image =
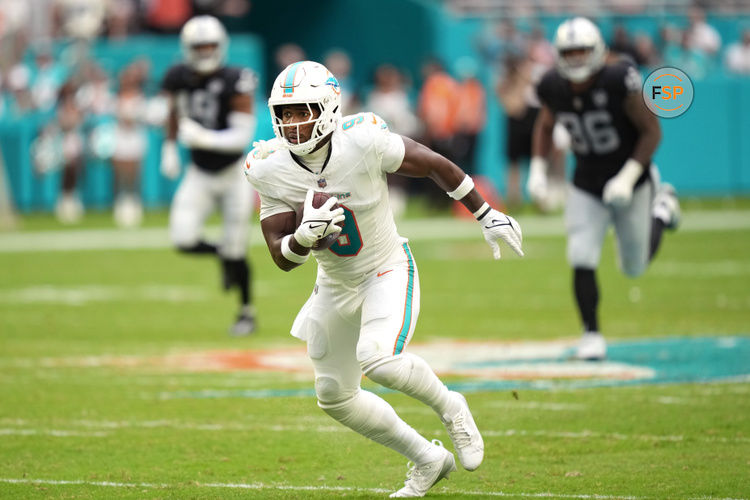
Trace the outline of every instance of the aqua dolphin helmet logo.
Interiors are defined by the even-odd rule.
[[[331,76],[326,80],[325,85],[331,86],[335,93],[340,94],[340,85],[338,81],[334,76]]]

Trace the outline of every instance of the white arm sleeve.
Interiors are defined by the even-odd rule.
[[[249,145],[255,132],[256,124],[256,120],[255,116],[249,113],[244,113],[235,111],[228,114],[227,120],[229,127],[223,130],[209,131],[211,136],[210,140],[212,149],[223,152],[243,152]]]

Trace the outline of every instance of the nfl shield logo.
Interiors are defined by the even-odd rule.
[[[325,178],[319,178],[317,181],[317,183],[320,188],[324,188],[327,186],[327,182]]]

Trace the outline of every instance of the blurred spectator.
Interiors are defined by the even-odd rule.
[[[419,133],[419,122],[413,111],[413,107],[409,99],[403,75],[395,66],[388,64],[382,64],[376,68],[373,88],[366,98],[365,107],[382,118],[393,132],[412,138],[416,137]],[[395,217],[400,217],[405,210],[407,197],[406,193],[408,182],[407,177],[396,175],[388,175],[390,205]]]
[[[454,156],[452,148],[452,140],[456,131],[458,106],[457,96],[459,87],[457,82],[445,70],[441,62],[435,59],[431,59],[424,64],[423,69],[424,82],[419,97],[418,114],[424,125],[424,138],[430,148],[452,160]]]
[[[76,94],[76,101],[80,109],[84,110],[88,117],[95,119],[111,113],[114,104],[110,90],[110,82],[107,73],[92,60],[83,61],[77,74],[77,79],[81,82]]]
[[[544,32],[540,26],[535,26],[530,33],[527,45],[527,53],[529,58],[537,64],[546,67],[551,67],[555,62],[556,53],[554,47],[545,36]]]
[[[217,17],[222,17],[226,16],[233,17],[237,17],[242,16],[248,12],[250,8],[250,2],[247,0],[193,0],[193,15],[211,15]]]
[[[742,32],[740,40],[730,45],[726,50],[725,59],[726,68],[732,73],[744,75],[750,75],[750,28],[745,28]]]
[[[91,40],[100,34],[103,30],[105,18],[109,1],[105,0],[54,0],[54,14],[55,30],[58,36],[69,37],[74,39]]]
[[[75,97],[77,88],[71,79],[63,85],[59,94],[57,113],[57,122],[61,135],[61,151],[63,172],[62,177],[62,190],[56,208],[56,214],[59,221],[66,224],[77,223],[83,215],[83,206],[76,192],[77,182],[83,168],[84,148],[82,129],[84,116],[77,104]]]
[[[306,59],[305,51],[298,45],[294,43],[286,43],[279,46],[274,53],[274,61],[279,72],[294,62],[301,61]]]
[[[691,49],[700,51],[710,56],[716,55],[721,47],[721,38],[717,30],[706,22],[706,16],[705,12],[701,7],[693,6],[688,10],[689,26],[686,32],[687,39],[685,45]]]
[[[148,28],[155,31],[165,33],[177,33],[185,23],[193,14],[191,0],[150,0],[146,3],[144,19]]]
[[[53,58],[51,47],[45,44],[40,44],[35,51],[35,65],[30,76],[30,82],[29,86],[31,94],[31,99],[33,107],[43,112],[48,111],[54,107],[58,99],[58,94],[61,87],[67,77],[67,69],[60,63]]]
[[[634,43],[635,49],[638,54],[643,66],[650,68],[655,68],[661,63],[661,57],[656,47],[652,38],[647,33],[639,33],[634,38]]]
[[[669,45],[664,54],[664,61],[666,65],[679,68],[692,78],[697,79],[701,79],[705,77],[709,70],[711,65],[711,61],[707,53],[692,46],[689,31],[685,31],[680,34],[680,41],[679,45]]]
[[[618,24],[614,29],[613,38],[609,45],[610,51],[625,55],[633,59],[638,66],[644,65],[644,61],[641,55],[632,41],[628,32],[624,25]]]
[[[112,153],[111,161],[115,176],[115,194],[114,217],[117,224],[122,227],[139,226],[142,218],[142,208],[139,194],[141,165],[147,148],[146,129],[143,121],[146,114],[146,99],[142,88],[150,70],[147,61],[142,60],[133,63],[124,69],[120,77],[116,108],[116,117],[117,121],[114,132],[114,149]]]
[[[534,62],[527,58],[509,54],[506,58],[504,75],[496,87],[496,92],[506,116],[506,123],[505,132],[506,136],[507,174],[507,204],[510,209],[519,207],[522,199],[520,166],[522,160],[531,157],[531,145],[533,126],[540,107],[539,101],[535,91],[535,84],[541,75]]]
[[[526,41],[524,36],[516,27],[515,23],[509,19],[504,19],[497,22],[489,29],[485,29],[480,35],[478,41],[478,47],[482,57],[492,65],[499,66],[503,64],[504,59],[507,54],[518,56],[526,52]]]
[[[423,140],[428,147],[452,161],[457,161],[454,149],[454,137],[457,130],[458,98],[459,85],[446,71],[441,62],[434,58],[427,61],[422,67],[424,82],[418,98],[418,114],[423,124]],[[450,199],[432,183],[420,183],[420,187],[427,190],[428,197],[433,204],[438,207],[444,207],[448,205]]]
[[[121,39],[126,37],[138,29],[137,18],[138,0],[118,0],[113,2],[109,3],[106,19],[106,30],[107,36],[111,39]]]
[[[459,59],[456,64],[456,73],[459,79],[457,98],[456,128],[453,147],[456,162],[467,174],[473,174],[476,170],[475,155],[478,136],[484,128],[486,120],[486,94],[483,86],[478,77],[478,65],[475,59],[467,56]]]
[[[382,64],[376,68],[374,79],[374,86],[366,98],[365,108],[383,118],[393,132],[413,138],[419,134],[419,122],[413,111],[413,107],[409,99],[403,75],[395,66],[388,64]]]
[[[328,52],[325,57],[323,63],[337,79],[341,87],[342,107],[342,114],[347,115],[356,113],[361,107],[359,95],[356,85],[351,76],[352,66],[351,60],[348,54],[342,49],[335,49]]]
[[[2,0],[0,3],[0,46],[2,46],[2,51],[0,51],[0,71],[4,72],[17,63],[21,59],[26,48],[27,38],[27,29],[30,23],[31,17],[31,3],[27,0]]]

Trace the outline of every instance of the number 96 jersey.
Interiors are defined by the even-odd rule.
[[[370,274],[404,253],[400,245],[405,240],[398,235],[389,204],[386,174],[398,170],[404,158],[405,147],[401,136],[390,132],[385,122],[374,113],[362,113],[343,118],[332,134],[328,158],[320,172],[311,171],[286,149],[275,151],[264,159],[255,149],[248,154],[245,169],[246,177],[261,196],[260,221],[275,214],[299,210],[303,205],[307,190],[323,191],[336,197],[345,214],[344,227],[338,240],[328,249],[312,252],[319,264],[319,279],[352,284],[361,282]]]
[[[544,75],[537,88],[540,100],[554,113],[556,120],[566,128],[571,137],[571,145],[577,161],[573,181],[574,185],[601,198],[604,184],[615,175],[632,154],[640,133],[625,112],[624,102],[629,95],[641,93],[641,77],[634,65],[627,59],[623,58],[602,67],[589,88],[579,93],[574,93],[569,82],[553,68]],[[646,167],[644,174],[638,181],[638,185],[645,181],[648,171]]]

